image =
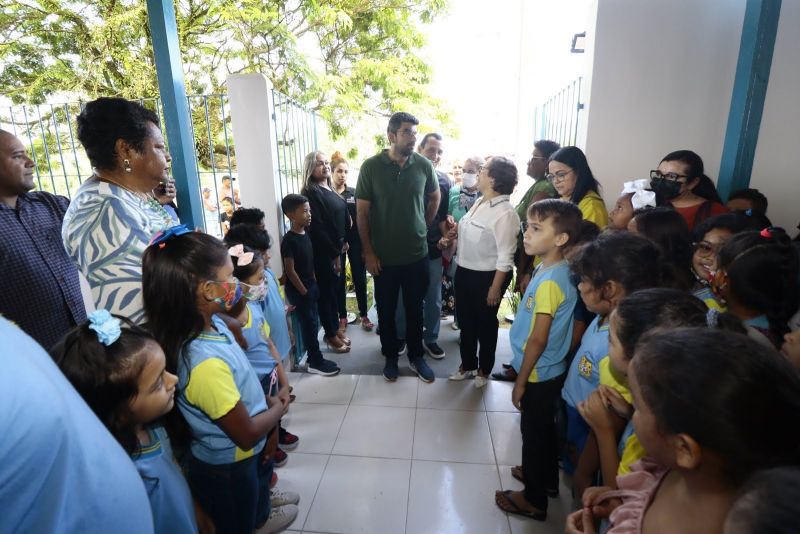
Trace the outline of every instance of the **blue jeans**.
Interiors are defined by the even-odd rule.
[[[267,521],[270,511],[270,498],[269,485],[274,467],[273,460],[263,463],[259,453],[250,458],[230,464],[208,464],[197,459],[189,454],[187,470],[187,480],[193,496],[204,510],[213,520],[218,534],[252,534],[258,525]]]
[[[423,323],[424,327],[423,340],[424,344],[430,344],[438,341],[440,327],[442,304],[442,293],[441,288],[442,284],[443,266],[441,258],[428,259],[428,286],[423,303]],[[400,339],[406,339],[406,320],[402,297],[400,295],[396,312],[397,333]]]

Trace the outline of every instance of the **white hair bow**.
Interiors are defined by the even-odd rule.
[[[656,207],[656,196],[655,192],[648,190],[650,183],[648,179],[639,179],[633,181],[625,182],[622,194],[633,193],[631,201],[634,209],[640,209],[647,206]]]
[[[245,252],[243,245],[239,244],[228,249],[230,256],[237,258],[236,266],[245,266],[251,263],[254,258],[254,254],[251,252]]]

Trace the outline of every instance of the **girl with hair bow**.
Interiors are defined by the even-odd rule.
[[[649,185],[649,181],[645,179],[630,181],[624,183],[624,188],[613,209],[609,214],[609,228],[617,230],[626,230],[629,223],[632,219],[636,210],[656,206],[656,194],[652,191],[648,189]]]

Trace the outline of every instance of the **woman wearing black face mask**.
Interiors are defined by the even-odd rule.
[[[708,218],[728,211],[722,203],[714,185],[710,178],[704,174],[704,167],[702,159],[694,152],[687,150],[682,150],[668,153],[662,160],[657,170],[651,170],[651,188],[656,194],[659,205],[670,206],[683,216],[686,221],[690,231],[699,223]]]

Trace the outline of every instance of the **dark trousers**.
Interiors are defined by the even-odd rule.
[[[345,273],[345,258],[349,258],[351,274],[356,296],[360,317],[366,317],[368,312],[367,301],[367,292],[366,269],[362,254],[361,243],[356,241],[355,243],[351,243],[347,253],[341,255],[342,272]],[[337,294],[339,318],[347,318],[346,301],[346,277],[343,273],[339,281],[338,296]]]
[[[481,370],[487,377],[494,367],[499,323],[497,317],[499,305],[489,306],[486,301],[489,289],[494,281],[495,271],[475,271],[459,266],[455,274],[456,316],[460,330],[460,350],[463,370]],[[502,296],[510,281],[510,276],[507,276],[501,291]]]
[[[527,501],[540,510],[546,511],[548,503],[547,490],[557,488],[559,483],[557,437],[554,409],[555,400],[560,394],[564,377],[560,377],[539,383],[528,383],[521,401],[522,462],[523,477],[525,481],[524,495]]]
[[[422,338],[423,330],[423,301],[428,285],[428,256],[414,263],[398,266],[381,266],[380,274],[374,278],[375,294],[380,330],[380,337],[383,354],[387,357],[397,357],[399,345],[396,323],[396,307],[401,290],[406,317],[406,339],[409,361],[423,356]]]
[[[187,479],[192,495],[213,521],[219,534],[252,534],[255,530],[256,526],[266,521],[270,512],[270,499],[269,484],[274,466],[272,461],[263,463],[259,453],[252,457],[235,463],[218,465],[205,463],[189,455],[187,469]]]
[[[306,295],[301,295],[292,284],[291,282],[287,282],[285,289],[286,295],[290,303],[296,307],[294,313],[300,325],[300,333],[303,344],[307,351],[308,355],[308,362],[313,364],[321,361],[323,357],[319,347],[318,334],[320,326],[318,316],[318,305],[319,291],[318,286],[315,282],[306,286],[308,291]]]
[[[339,327],[339,319],[337,305],[337,292],[339,285],[339,277],[333,267],[332,261],[322,258],[318,261],[315,256],[315,273],[319,290],[318,308],[319,320],[325,332],[325,337],[330,338],[336,335]]]

